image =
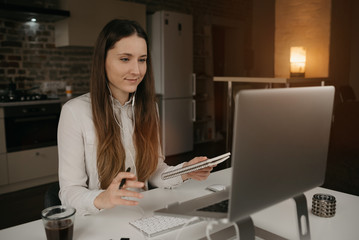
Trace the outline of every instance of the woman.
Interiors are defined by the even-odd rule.
[[[147,35],[137,22],[125,20],[113,20],[106,25],[99,35],[95,45],[91,77],[90,92],[69,101],[63,107],[59,123],[58,132],[60,198],[63,205],[70,205],[76,208],[79,214],[90,214],[119,205],[138,205],[137,199],[143,198],[141,191],[147,189],[148,182],[157,187],[169,187],[179,184],[188,179],[205,180],[213,169],[210,167],[167,180],[161,180],[160,175],[165,171],[196,163],[208,159],[204,157],[197,157],[188,162],[172,167],[166,165],[162,156],[159,135],[159,123],[150,58]],[[120,188],[120,182],[126,178],[125,184]],[[132,172],[124,171],[130,167]]]

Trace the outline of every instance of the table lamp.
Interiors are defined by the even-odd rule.
[[[301,47],[291,47],[290,52],[290,77],[294,77],[303,78],[305,77],[306,55],[306,50],[305,48],[300,46]]]

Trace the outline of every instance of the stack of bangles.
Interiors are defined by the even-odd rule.
[[[320,217],[325,217],[327,218],[332,217],[335,215],[336,211],[336,200],[334,196],[326,194],[314,194],[312,200],[312,213]]]

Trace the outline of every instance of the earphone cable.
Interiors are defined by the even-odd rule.
[[[124,130],[122,126],[118,120],[115,114],[115,107],[112,93],[110,87],[106,84],[110,94],[112,110],[112,114],[114,119],[116,123],[120,128],[122,133],[124,132]],[[128,151],[130,155],[130,159],[134,167],[134,173],[137,177],[137,170],[136,165],[134,161],[133,156],[130,150]],[[134,93],[132,101],[132,107],[133,119],[134,119],[134,104],[135,98],[134,100],[135,94],[136,93]],[[135,123],[133,120],[133,127]],[[134,129],[134,127],[132,128]]]

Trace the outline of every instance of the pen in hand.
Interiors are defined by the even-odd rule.
[[[123,178],[120,183],[119,188],[119,189],[123,189],[122,188],[126,182],[126,178]],[[130,172],[131,170],[131,169],[129,166],[126,170],[126,172]]]

